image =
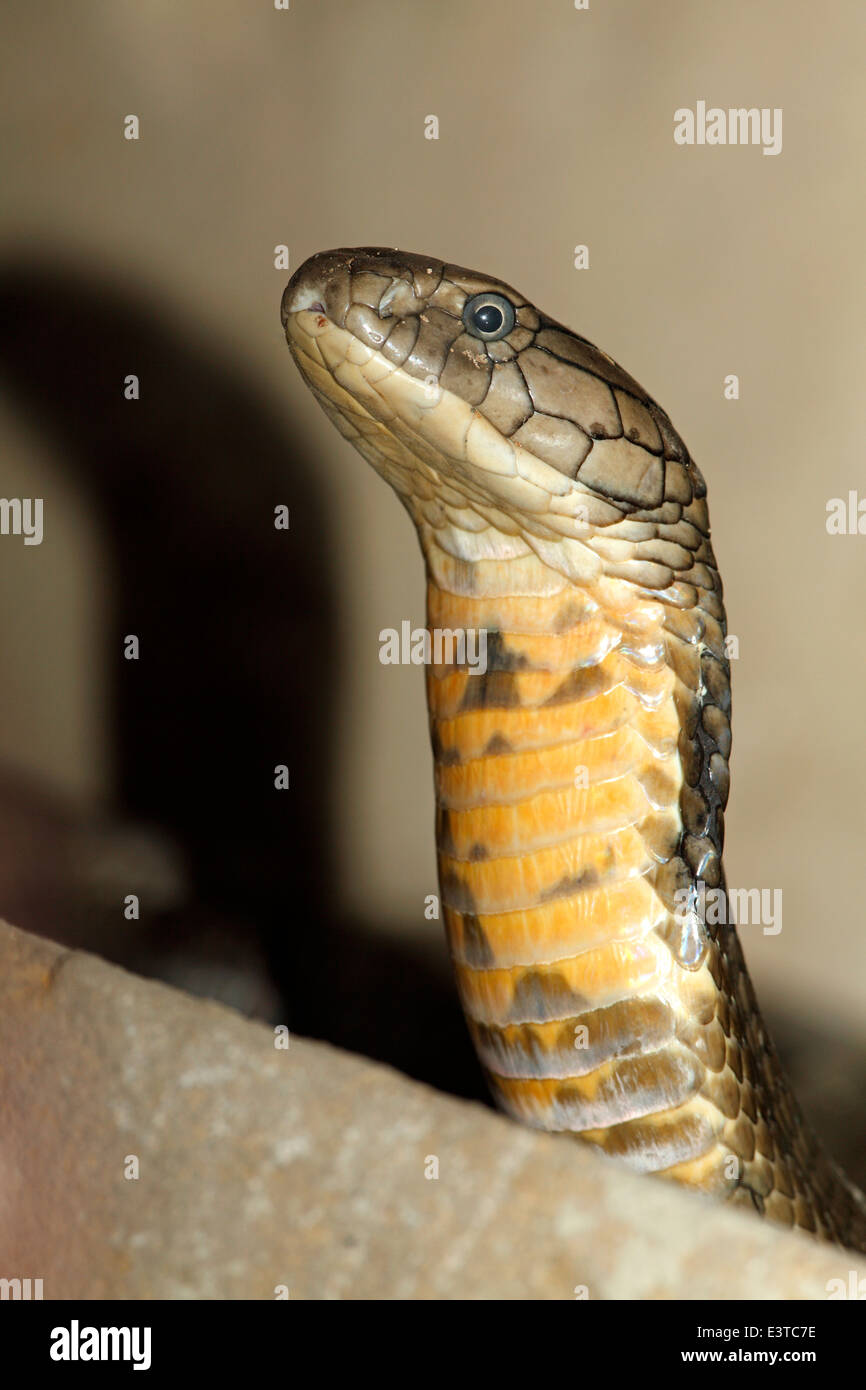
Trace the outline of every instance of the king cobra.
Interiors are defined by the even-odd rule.
[[[282,298],[282,318],[290,350],[306,383],[339,431],[396,491],[417,528],[426,568],[428,632],[485,634],[485,670],[452,658],[427,664],[426,683],[434,761],[440,898],[463,1011],[493,1096],[509,1115],[539,1129],[568,1132],[632,1166],[753,1208],[763,1216],[866,1251],[866,1201],[824,1151],[798,1108],[762,1020],[727,903],[722,856],[730,745],[730,677],[721,581],[712,549],[704,479],[665,412],[609,355],[549,317],[506,283],[436,259],[377,247],[317,253],[296,270]],[[697,910],[712,888],[717,911]]]

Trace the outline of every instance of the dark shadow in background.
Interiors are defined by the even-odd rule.
[[[122,820],[157,827],[181,851],[189,888],[184,903],[153,913],[144,896],[141,922],[125,922],[119,900],[106,928],[68,885],[66,919],[45,925],[19,909],[18,925],[100,953],[137,971],[178,980],[172,956],[218,955],[225,970],[261,957],[281,1003],[268,1011],[300,1032],[370,1055],[447,1091],[484,1098],[484,1088],[462,1021],[443,948],[441,970],[413,949],[336,919],[330,846],[346,809],[327,805],[338,701],[351,699],[351,672],[344,669],[336,638],[335,578],[329,567],[334,545],[324,494],[304,441],[232,362],[150,300],[88,268],[21,257],[0,263],[0,375],[11,402],[43,434],[57,463],[93,506],[111,551],[106,669],[110,672],[116,796],[110,811]],[[280,353],[279,288],[275,288],[272,320],[262,323]],[[292,512],[290,533],[274,529],[274,507],[284,502]],[[123,660],[123,638],[130,633],[140,638],[140,660]],[[291,791],[274,790],[274,766],[290,766]],[[140,401],[124,399],[124,379],[132,373],[140,379]],[[202,992],[213,993],[213,972],[204,971]],[[50,496],[45,501],[45,527],[52,527]]]

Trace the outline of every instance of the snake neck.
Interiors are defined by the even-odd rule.
[[[462,1003],[478,1055],[498,1104],[532,1127],[569,1132],[633,1166],[753,1206],[773,1219],[866,1249],[866,1214],[860,1197],[829,1160],[799,1113],[763,1026],[733,926],[710,930],[682,908],[682,887],[700,880],[725,892],[720,860],[730,734],[726,663],[707,648],[707,615],[673,610],[625,580],[604,578],[580,587],[530,554],[502,552],[468,561],[446,553],[421,532],[428,573],[428,625],[433,635],[427,690],[435,768],[438,860],[443,914]],[[472,663],[457,655],[459,634],[467,634]]]

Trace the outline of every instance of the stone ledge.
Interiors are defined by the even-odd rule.
[[[479,1106],[437,1093],[384,1067],[318,1043],[294,1039],[287,1051],[275,1050],[272,1031],[233,1012],[0,924],[0,1278],[42,1278],[45,1298],[271,1299],[280,1284],[296,1299],[573,1299],[579,1285],[594,1299],[826,1299],[827,1280],[866,1275],[857,1257],[621,1169],[570,1141],[522,1129]],[[124,1177],[127,1155],[138,1156],[140,1177]],[[425,1179],[425,1162],[438,1158],[439,1179]]]

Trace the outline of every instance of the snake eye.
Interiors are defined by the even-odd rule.
[[[484,341],[494,341],[505,337],[515,325],[515,310],[510,301],[500,294],[489,292],[476,295],[467,300],[463,312],[463,321],[468,333]]]

